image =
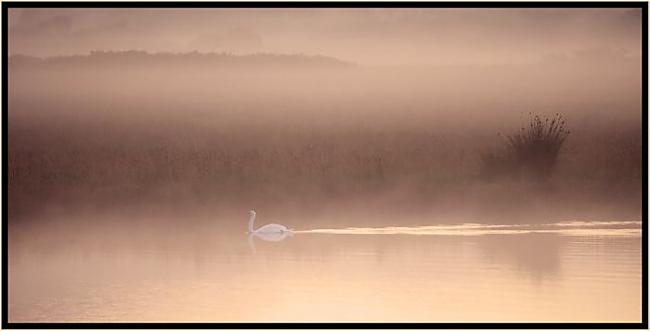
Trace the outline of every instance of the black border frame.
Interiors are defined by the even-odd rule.
[[[491,2],[487,1],[447,2],[374,2],[337,2],[327,1],[319,2],[289,1],[275,2],[199,2],[195,1],[181,2],[176,1],[162,2],[47,2],[40,1],[26,2],[12,1],[2,3],[2,180],[2,329],[328,329],[335,328],[358,329],[548,329],[648,329],[648,117],[648,2],[639,1],[611,2]],[[642,286],[642,318],[640,323],[575,323],[491,322],[483,323],[479,322],[439,323],[432,322],[418,323],[370,323],[366,322],[354,323],[321,322],[313,323],[298,322],[294,323],[281,322],[277,323],[218,323],[113,323],[13,323],[8,321],[8,170],[8,11],[12,8],[564,8],[620,8],[641,9],[642,15],[642,73],[642,106],[641,110],[642,142]]]

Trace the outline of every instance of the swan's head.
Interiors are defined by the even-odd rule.
[[[250,217],[251,216],[255,216],[256,214],[255,210],[253,209],[252,208],[249,212]]]

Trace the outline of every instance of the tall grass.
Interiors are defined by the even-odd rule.
[[[375,199],[393,199],[394,204],[384,203],[375,207],[414,209],[423,206],[446,210],[466,210],[484,201],[501,206],[513,203],[512,196],[523,196],[517,188],[527,183],[481,183],[473,180],[480,170],[499,178],[537,171],[539,179],[551,173],[559,191],[575,192],[575,196],[601,201],[612,197],[612,192],[619,192],[621,202],[633,196],[637,201],[641,168],[640,132],[626,129],[595,130],[584,127],[567,142],[568,131],[558,116],[555,121],[535,118],[528,128],[505,136],[500,147],[480,155],[487,145],[488,131],[458,130],[452,133],[439,128],[427,130],[401,130],[342,128],[319,129],[276,127],[203,127],[180,123],[164,124],[102,123],[42,122],[14,119],[11,123],[8,142],[9,210],[10,215],[25,217],[46,209],[55,211],[87,207],[91,209],[169,207],[193,205],[201,206],[242,208],[296,205],[300,208],[349,202],[367,206]],[[560,162],[558,158],[560,151],[567,152]]]
[[[342,130],[324,132],[275,128],[250,132],[244,130],[175,128],[155,130],[150,136],[139,127],[132,130],[106,127],[93,132],[71,127],[47,129],[41,126],[27,125],[22,131],[15,121],[9,153],[10,187],[13,211],[33,209],[36,205],[66,199],[71,203],[117,203],[146,201],[179,201],[186,198],[196,201],[258,201],[263,198],[301,201],[307,199],[329,199],[380,194],[406,183],[416,183],[414,190],[429,191],[430,187],[438,188],[458,182],[470,176],[468,161],[462,158],[463,142],[453,142],[425,132],[359,132]]]

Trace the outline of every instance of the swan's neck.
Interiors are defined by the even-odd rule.
[[[254,223],[256,215],[254,214],[252,215],[251,215],[249,220],[248,227],[248,231],[252,233],[253,231],[254,233]]]

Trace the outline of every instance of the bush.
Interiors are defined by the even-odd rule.
[[[492,178],[508,176],[525,177],[540,180],[546,179],[552,174],[558,159],[560,149],[570,132],[566,127],[566,122],[560,114],[556,114],[553,118],[543,118],[534,114],[527,127],[522,127],[518,132],[506,136],[505,147],[499,150],[486,152],[481,155],[481,161],[482,177],[487,178]]]

